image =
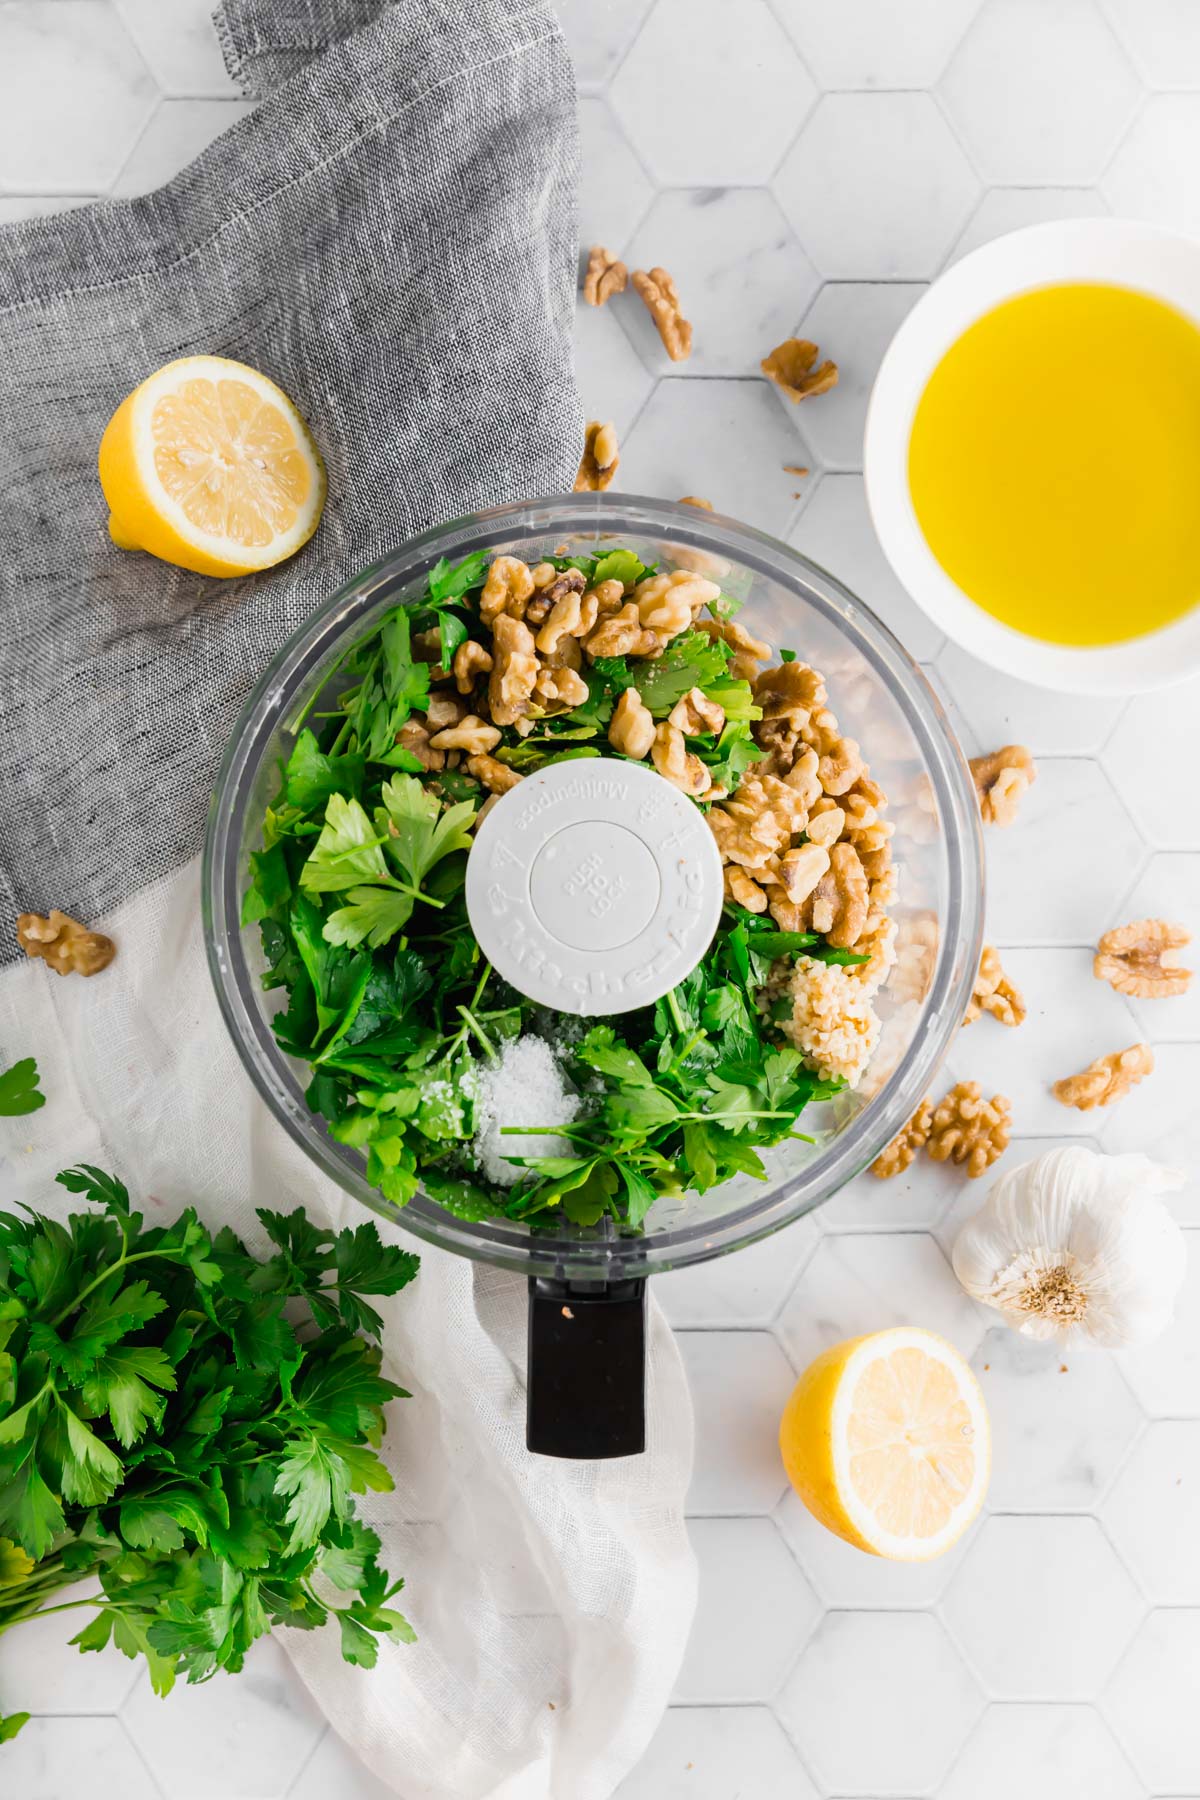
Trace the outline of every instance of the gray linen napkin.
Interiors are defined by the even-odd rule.
[[[478,508],[570,487],[583,430],[572,370],[576,147],[572,70],[548,6],[529,0],[230,0],[214,16],[231,72],[264,102],[161,191],[0,229],[0,724],[0,960],[17,954],[10,921],[19,910],[55,907],[95,920],[197,851],[214,769],[242,699],[278,646],[335,586],[417,530]],[[279,382],[311,422],[327,464],[331,489],[322,527],[299,556],[264,576],[219,583],[110,546],[94,460],[104,424],[125,394],[163,362],[198,351],[246,360]]]

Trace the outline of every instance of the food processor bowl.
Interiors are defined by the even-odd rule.
[[[983,910],[983,861],[978,811],[969,771],[938,701],[914,662],[882,623],[834,577],[762,532],[691,505],[612,493],[580,493],[495,509],[425,532],[337,591],[289,640],[259,681],[236,725],[219,771],[205,846],[202,903],[209,964],[221,1009],[251,1080],[286,1131],[331,1178],[366,1206],[433,1245],[527,1275],[531,1281],[530,1446],[571,1454],[616,1454],[634,1446],[644,1277],[729,1253],[778,1231],[825,1202],[872,1161],[923,1099],[967,1006],[979,960]],[[620,544],[634,548],[645,562],[696,569],[744,603],[738,621],[776,649],[788,646],[822,673],[841,729],[856,740],[887,798],[897,882],[898,962],[876,1003],[884,1029],[861,1088],[804,1111],[802,1128],[814,1142],[792,1141],[764,1153],[767,1181],[741,1176],[705,1193],[660,1199],[636,1232],[608,1220],[593,1228],[459,1218],[422,1192],[400,1208],[367,1182],[363,1152],[338,1144],[305,1104],[306,1070],[278,1048],[270,1024],[282,996],[262,989],[259,931],[239,926],[251,852],[259,848],[263,815],[301,722],[324,689],[337,693],[337,666],[351,644],[371,631],[391,607],[422,595],[428,573],[442,556],[454,562],[476,551],[511,554],[533,564],[545,554],[588,554]],[[581,1409],[581,1382],[596,1402]]]

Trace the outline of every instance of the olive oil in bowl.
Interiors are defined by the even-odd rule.
[[[918,403],[909,440],[908,477],[912,503],[924,538],[941,567],[970,600],[1003,623],[1041,641],[1074,646],[1110,645],[1149,633],[1182,617],[1200,601],[1200,329],[1172,306],[1141,291],[1101,282],[1070,282],[1041,287],[1006,300],[972,323],[939,360]]]

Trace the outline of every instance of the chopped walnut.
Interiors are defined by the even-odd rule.
[[[998,952],[993,945],[984,945],[972,996],[963,1019],[964,1026],[973,1023],[985,1010],[1006,1026],[1017,1027],[1026,1019],[1027,1011],[1023,996],[1005,975]]]
[[[770,655],[770,646],[754,638],[737,620],[699,617],[694,622],[695,628],[714,638],[719,638],[734,651],[729,673],[736,678],[753,680],[759,674],[759,667]]]
[[[649,271],[636,270],[631,274],[632,285],[648,308],[668,356],[673,361],[685,361],[692,352],[692,325],[682,317],[677,289],[674,281],[665,269],[656,267]]]
[[[884,1149],[870,1166],[870,1172],[879,1179],[888,1179],[908,1168],[928,1140],[934,1111],[931,1099],[927,1096],[900,1132]]]
[[[756,842],[764,844],[773,852],[785,848],[794,833],[803,830],[807,817],[804,795],[789,781],[767,774],[756,772],[747,774],[733,795],[722,804],[722,811],[730,819],[745,825]]]
[[[985,822],[1005,828],[1015,820],[1020,800],[1027,789],[1036,779],[1036,766],[1029,750],[1021,745],[1008,745],[988,755],[970,759],[970,767],[977,793],[982,817]]]
[[[436,733],[430,740],[433,749],[442,751],[461,750],[473,755],[492,750],[499,742],[502,733],[495,727],[476,715],[468,715],[463,720]]]
[[[628,272],[625,264],[604,246],[596,245],[590,249],[582,290],[585,303],[595,307],[603,307],[611,296],[624,292],[628,281]]]
[[[668,716],[668,721],[688,736],[708,735],[719,736],[725,726],[725,712],[718,703],[708,698],[700,688],[694,687],[675,704]]]
[[[429,695],[424,724],[430,733],[442,730],[461,721],[471,709],[460,696],[447,692],[440,692]]]
[[[1051,1091],[1061,1103],[1085,1111],[1112,1104],[1153,1071],[1155,1057],[1146,1043],[1137,1043],[1121,1051],[1097,1058],[1083,1071],[1055,1082]]]
[[[568,667],[543,666],[535,682],[535,694],[546,706],[558,710],[570,710],[582,704],[588,697],[589,691],[586,681],[574,670]]]
[[[584,638],[596,625],[598,613],[598,603],[595,595],[582,593],[583,579],[580,575],[580,586],[571,588],[555,600],[549,615],[537,634],[536,643],[538,651],[552,657],[558,650],[561,639],[565,637]]]
[[[806,340],[791,337],[775,348],[760,364],[763,374],[778,386],[793,403],[824,393],[836,385],[838,378],[838,365],[828,360],[814,368],[819,353],[817,345]]]
[[[608,730],[608,740],[616,751],[636,760],[642,760],[648,755],[655,740],[656,726],[652,715],[635,687],[629,687],[622,692],[615,706]]]
[[[445,753],[430,747],[430,732],[427,726],[414,719],[409,719],[399,730],[396,736],[396,745],[416,758],[426,772],[440,771],[445,765]]]
[[[490,673],[493,666],[493,657],[482,645],[473,640],[465,640],[455,651],[452,664],[456,685],[460,694],[465,695],[470,693],[479,675]]]
[[[609,617],[602,618],[585,641],[584,647],[589,659],[627,655],[640,656],[655,656],[661,650],[662,644],[657,634],[642,625],[637,604],[631,600]]]
[[[839,948],[853,948],[865,928],[869,909],[869,895],[867,879],[856,851],[850,844],[838,843],[829,854],[830,866],[815,890],[812,917],[812,928],[826,936],[830,944]]]
[[[484,623],[492,625],[502,613],[518,619],[523,618],[527,604],[534,591],[533,575],[527,565],[519,559],[503,554],[491,563],[480,597],[480,616]]]
[[[1093,965],[1095,977],[1108,981],[1117,992],[1138,998],[1170,997],[1187,993],[1192,979],[1192,971],[1180,965],[1180,950],[1190,942],[1190,934],[1184,926],[1161,919],[1143,919],[1108,931],[1101,937]]]
[[[842,1076],[851,1088],[856,1088],[863,1078],[882,1029],[873,1005],[873,990],[866,984],[853,979],[854,970],[799,956],[786,987],[793,1000],[792,1018],[782,1023],[781,1030],[822,1078]]]
[[[42,959],[60,976],[74,972],[88,978],[101,971],[111,963],[116,953],[116,947],[112,939],[100,933],[89,930],[78,921],[57,909],[52,909],[46,917],[31,912],[17,916],[16,934],[19,945],[29,959]]]
[[[978,1082],[960,1082],[953,1087],[934,1110],[925,1149],[933,1160],[965,1165],[968,1176],[973,1179],[983,1174],[1003,1153],[1009,1143],[1011,1103],[1005,1096],[995,1095],[989,1100],[983,1100]]]
[[[589,421],[586,427],[584,448],[574,485],[575,491],[604,491],[611,485],[619,464],[619,447],[615,426],[610,422]]]
[[[712,783],[711,772],[698,756],[687,752],[683,734],[675,726],[663,721],[657,726],[650,754],[654,767],[662,777],[687,794],[697,797],[705,793]]]
[[[498,796],[513,789],[523,778],[520,773],[485,753],[468,756],[466,765],[468,772],[481,782],[493,795]],[[484,815],[482,807],[476,821]]]
[[[642,624],[666,642],[690,626],[696,613],[719,597],[719,585],[684,569],[645,578],[635,589],[634,596]]]
[[[503,612],[495,619],[493,648],[494,666],[489,679],[488,703],[491,719],[497,727],[511,725],[526,713],[539,670],[533,635],[524,623]]]
[[[753,821],[732,817],[723,804],[713,805],[707,816],[709,826],[716,840],[723,863],[735,863],[748,870],[757,872],[766,868],[784,840],[781,836],[773,843],[753,834],[751,827]]]

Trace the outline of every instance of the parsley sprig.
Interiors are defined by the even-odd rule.
[[[383,1243],[370,1222],[335,1234],[315,1226],[301,1213],[258,1212],[273,1251],[260,1260],[227,1228],[212,1236],[189,1207],[169,1225],[147,1225],[119,1180],[85,1164],[57,1178],[95,1208],[61,1222],[38,1214],[0,1216],[0,1634],[47,1613],[86,1609],[92,1615],[72,1641],[88,1652],[112,1642],[128,1656],[146,1659],[156,1691],[240,1668],[249,1645],[279,1623],[313,1629],[335,1620],[346,1660],[371,1667],[382,1637],[411,1641],[412,1627],[390,1603],[402,1586],[379,1567],[380,1539],[355,1516],[355,1496],[394,1485],[378,1453],[387,1403],[406,1392],[381,1373],[378,1314],[367,1297],[397,1293],[418,1270],[415,1255]],[[58,1591],[90,1577],[97,1587],[84,1597],[59,1602]],[[17,1712],[0,1724],[0,1742],[24,1721]]]

